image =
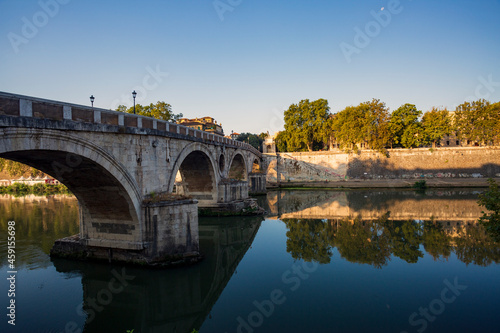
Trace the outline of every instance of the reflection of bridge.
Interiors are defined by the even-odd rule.
[[[194,328],[199,329],[236,269],[239,263],[249,248],[260,226],[261,217],[239,219],[230,223],[220,222],[204,222],[200,224],[200,248],[207,258],[197,265],[173,270],[148,270],[126,267],[126,275],[134,278],[122,292],[114,294],[112,301],[104,306],[102,311],[96,311],[89,299],[98,299],[101,292],[107,289],[113,276],[111,272],[114,269],[121,272],[121,268],[105,265],[100,265],[53,260],[58,271],[69,272],[76,270],[82,273],[84,310],[89,314],[84,328],[89,331],[116,332],[124,332],[132,328],[139,332],[191,332]]]
[[[437,220],[470,222],[478,220],[482,210],[477,203],[477,196],[469,192],[462,194],[458,191],[445,191],[428,191],[426,196],[418,195],[413,191],[353,191],[349,192],[335,191],[290,191],[284,192],[274,191],[268,193],[268,202],[270,215],[283,218],[318,219],[342,219],[350,217],[362,216],[363,220],[377,219],[389,211],[391,220],[427,220],[433,218]]]
[[[182,191],[198,201],[199,205],[207,207],[233,206],[248,198],[249,181],[254,187],[255,191],[263,192],[265,188],[265,176],[252,173],[260,163],[261,154],[250,145],[168,122],[131,114],[0,92],[0,157],[18,161],[37,168],[64,183],[77,196],[80,206],[80,244],[101,249],[117,249],[122,249],[126,254],[135,253],[149,259],[175,254],[197,253],[198,247],[197,202],[192,200],[171,203],[154,199],[173,192],[175,179],[178,173],[182,180]],[[154,203],[149,205],[144,202],[149,197]]]

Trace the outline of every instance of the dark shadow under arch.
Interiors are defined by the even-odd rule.
[[[76,196],[83,211],[91,221],[106,221],[138,223],[138,217],[134,210],[132,200],[124,187],[106,168],[85,157],[62,151],[46,150],[24,150],[1,153],[0,157],[20,162],[40,170],[63,183]]]
[[[182,185],[184,194],[189,195],[203,203],[217,202],[217,192],[215,174],[209,157],[204,152],[195,150],[188,154],[184,159],[180,165],[179,170],[182,180]]]
[[[228,178],[233,180],[246,181],[248,180],[248,178],[246,166],[245,161],[242,155],[238,153],[234,157],[231,163],[231,166],[229,170]]]

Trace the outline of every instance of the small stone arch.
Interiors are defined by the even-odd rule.
[[[260,161],[260,159],[254,157],[251,169],[251,173],[262,173],[262,169]]]
[[[230,167],[228,173],[228,178],[231,179],[241,181],[248,181],[248,172],[246,160],[244,156],[240,151],[236,151],[233,155],[231,160]]]
[[[206,146],[198,143],[192,143],[185,147],[176,159],[168,185],[169,192],[172,192],[175,183],[175,179],[178,173],[180,174],[182,181],[178,186],[179,192],[190,196],[198,200],[200,206],[217,202],[217,186],[219,181],[217,164],[210,151]]]

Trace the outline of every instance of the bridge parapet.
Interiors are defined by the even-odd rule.
[[[148,130],[156,132],[154,134],[163,136],[180,135],[187,139],[231,146],[247,150],[260,157],[263,155],[252,146],[246,143],[226,138],[221,136],[169,122],[139,115],[63,102],[9,93],[0,91],[0,116],[4,115],[16,117],[24,117],[46,119],[57,121],[71,121],[83,123],[107,125],[122,127],[135,128],[139,130],[136,134],[146,134]]]

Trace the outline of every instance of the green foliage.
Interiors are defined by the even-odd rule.
[[[417,181],[413,184],[412,188],[416,189],[417,190],[423,190],[427,189],[427,185],[425,180],[419,180],[421,181]]]
[[[422,240],[420,226],[415,220],[408,220],[404,221],[387,221],[385,228],[388,233],[389,233],[391,250],[393,254],[409,263],[417,263],[419,258],[423,258],[423,254],[419,247]]]
[[[10,194],[16,196],[23,196],[31,194],[40,195],[65,194],[71,194],[67,187],[62,184],[51,185],[47,184],[39,183],[31,186],[23,183],[15,183],[8,186],[0,186],[0,194]]]
[[[167,103],[159,100],[156,104],[150,103],[149,105],[143,106],[137,103],[135,108],[136,114],[172,122],[176,122],[178,119],[183,117],[183,113],[175,114],[173,113],[171,105]],[[117,111],[131,113],[135,112],[133,107],[128,108],[123,105],[119,105],[116,110]]]
[[[326,100],[321,99],[316,101],[303,100],[298,104],[293,104],[285,112],[285,131],[279,133],[276,139],[277,151],[285,152],[321,150],[332,139],[342,149],[347,151],[352,150],[357,152],[360,146],[386,153],[385,147],[400,147],[409,148],[432,145],[434,147],[445,136],[456,132],[458,139],[463,140],[478,141],[484,144],[500,144],[500,102],[492,104],[484,99],[473,102],[467,102],[457,107],[454,117],[447,109],[441,110],[434,108],[424,114],[420,122],[422,111],[418,110],[415,105],[407,103],[401,106],[390,115],[385,104],[376,99],[362,103],[357,106],[349,106],[335,114],[330,114],[328,105]]]
[[[261,138],[262,133],[259,135],[248,133],[242,133],[235,139],[238,141],[245,142],[251,145],[258,150],[261,150],[262,143],[265,139]]]
[[[396,147],[412,148],[419,146],[421,138],[421,125],[419,121],[422,111],[418,110],[414,104],[405,104],[393,112],[390,118],[388,127],[391,136],[391,140]]]
[[[336,232],[335,245],[342,257],[349,261],[372,265],[377,268],[381,268],[389,262],[391,253],[390,248],[390,240],[387,233],[383,232],[383,223],[386,219],[384,218],[380,220],[368,221],[364,224],[359,217],[352,222],[347,219],[341,221]]]
[[[443,229],[442,225],[438,223],[433,218],[429,221],[424,221],[424,226],[423,230],[422,241],[424,248],[435,260],[448,258],[450,256],[452,248],[451,243],[451,237],[446,234]]]
[[[287,151],[313,151],[315,143],[320,143],[320,146],[327,145],[329,138],[329,131],[328,120],[330,115],[329,110],[328,101],[324,99],[320,99],[310,102],[307,98],[296,104],[290,105],[289,109],[284,112],[285,130],[286,134],[279,139],[285,139]]]
[[[362,103],[356,107],[350,106],[333,116],[331,123],[331,128],[336,141],[342,149],[349,150],[349,149],[358,150],[357,144],[362,143],[366,143],[368,147],[379,151],[383,151],[387,145],[390,139],[390,135],[388,123],[389,119],[388,109],[384,103],[377,99]]]
[[[328,224],[324,223],[320,220],[306,219],[283,219],[283,221],[286,225],[288,230],[286,234],[287,236],[287,251],[291,254],[294,259],[300,259],[308,262],[315,261],[324,264],[329,263],[331,255],[332,256]]]
[[[486,266],[492,262],[500,262],[500,246],[493,238],[488,236],[484,228],[481,224],[469,226],[459,230],[458,237],[451,237],[440,224],[433,219],[423,222],[412,220],[389,220],[390,213],[388,212],[376,220],[362,220],[361,216],[354,219],[348,218],[341,220],[287,219],[282,219],[287,228],[287,250],[295,260],[312,261],[325,264],[330,262],[334,246],[340,255],[348,261],[371,265],[377,268],[385,266],[391,259],[391,254],[409,263],[416,263],[423,255],[420,244],[436,259],[447,259],[453,250],[462,262]]]
[[[497,183],[492,179],[488,179],[489,185],[488,190],[484,193],[479,195],[479,199],[478,204],[481,206],[486,208],[489,212],[481,212],[484,214],[479,218],[480,223],[484,225],[486,229],[493,237],[496,241],[500,241],[500,191]]]
[[[454,122],[459,139],[464,140],[477,141],[483,144],[486,144],[499,141],[500,117],[500,103],[491,104],[490,102],[483,99],[471,102],[466,102],[460,105],[456,108]]]
[[[423,137],[422,138],[422,144],[427,145],[431,145],[431,143],[434,148],[439,141],[446,135],[451,134],[452,130],[452,125],[449,111],[445,109],[443,110],[439,110],[433,107],[432,110],[427,112],[423,115],[422,122]]]
[[[280,131],[276,136],[275,141],[276,147],[279,153],[280,152],[289,152],[287,143],[289,139],[289,133],[285,131]]]
[[[0,157],[0,171],[6,172],[9,176],[14,177],[22,177],[20,176],[29,177],[42,177],[46,175],[41,171],[24,164],[10,160],[2,159]]]
[[[356,152],[358,148],[357,143],[364,142],[364,135],[362,129],[364,125],[363,115],[360,109],[356,107],[351,106],[334,115],[332,122],[332,128],[335,138],[341,149],[347,150],[352,149]]]

